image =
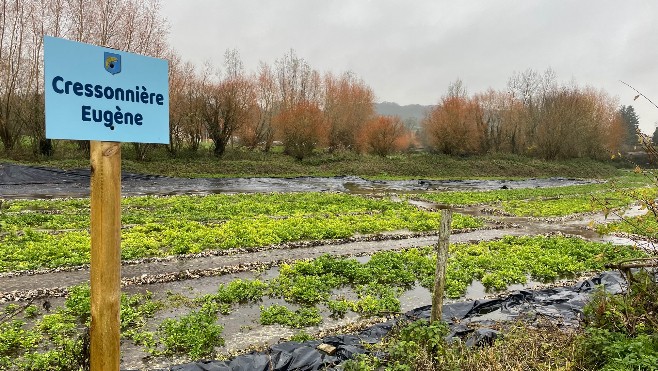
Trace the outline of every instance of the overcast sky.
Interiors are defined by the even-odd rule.
[[[576,81],[581,86],[588,85],[604,89],[619,99],[619,105],[633,105],[638,113],[643,131],[651,135],[658,121],[658,110],[645,100],[632,101],[636,93],[618,81],[624,80],[658,103],[658,0],[584,0],[578,1],[556,0],[488,0],[470,1],[418,0],[397,1],[391,0],[163,0],[163,14],[170,23],[170,43],[183,58],[200,66],[208,59],[219,65],[227,48],[238,49],[247,70],[254,72],[260,60],[272,64],[292,48],[314,68],[322,72],[354,72],[373,88],[378,102],[389,101],[401,104],[435,104],[452,81],[460,77],[471,94],[488,88],[505,89],[508,78],[516,71],[554,69],[560,82]]]

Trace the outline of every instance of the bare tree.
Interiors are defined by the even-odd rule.
[[[316,104],[320,104],[321,92],[321,81],[319,73],[311,68],[303,58],[298,57],[292,48],[289,53],[275,62],[275,73],[281,104],[283,108],[290,108],[302,102],[308,102]]]
[[[451,83],[448,87],[447,93],[446,96],[448,98],[466,98],[468,97],[468,93],[466,88],[462,80],[458,78],[458,79]]]
[[[225,65],[227,73],[224,79],[216,80],[210,73],[206,73],[202,82],[199,112],[210,138],[214,144],[214,154],[221,157],[224,153],[227,145],[231,139],[245,123],[249,121],[256,105],[256,94],[252,81],[246,77],[239,58],[236,51],[228,50],[225,55]]]
[[[26,57],[24,61],[24,72],[21,84],[24,89],[19,89],[21,97],[20,102],[20,119],[25,130],[32,140],[35,152],[44,155],[51,155],[53,151],[52,141],[45,138],[44,92],[42,67],[43,63],[43,37],[48,29],[52,28],[55,34],[59,31],[59,25],[53,24],[63,18],[63,2],[53,1],[48,6],[35,2],[29,3],[28,28],[28,42],[31,47],[26,49]]]
[[[184,116],[185,107],[183,103],[185,78],[183,75],[182,61],[178,54],[171,52],[167,59],[169,63],[168,77],[169,79],[169,124],[170,128],[169,135],[169,152],[174,154],[180,151],[183,146],[184,140],[184,133],[182,123]]]
[[[64,35],[73,40],[83,42],[92,42],[93,38],[93,33],[92,24],[94,23],[93,12],[87,10],[92,9],[94,4],[93,0],[67,0],[67,7],[70,19],[68,32]]]
[[[257,74],[252,77],[255,86],[257,105],[254,110],[251,120],[247,121],[240,132],[241,141],[250,149],[254,149],[261,144],[266,152],[270,150],[274,137],[273,118],[277,114],[280,105],[277,99],[278,95],[277,86],[271,67],[265,63],[261,63]]]
[[[189,62],[183,63],[178,55],[171,52],[169,58],[169,76],[170,138],[169,151],[174,154],[180,151],[186,143],[194,153],[198,150],[203,133],[202,124],[197,111],[198,106],[196,103],[199,96],[198,90],[200,83],[193,65]]]
[[[520,100],[513,98],[509,92],[499,91],[490,89],[483,93],[476,94],[473,99],[475,103],[479,105],[480,109],[478,121],[480,126],[478,130],[482,133],[483,138],[482,151],[517,153],[516,154],[524,153],[526,144],[527,124],[525,112],[524,108]]]
[[[16,108],[19,97],[18,92],[23,65],[23,55],[26,44],[25,38],[27,33],[26,20],[26,5],[20,0],[3,0],[0,4],[0,139],[5,151],[10,151],[14,148],[22,133],[22,126],[16,115]]]

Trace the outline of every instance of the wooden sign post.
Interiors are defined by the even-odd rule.
[[[91,161],[91,266],[90,270],[91,294],[90,362],[92,371],[120,370],[120,295],[121,239],[120,235],[121,225],[121,145],[117,142],[91,141],[90,157]]]
[[[120,371],[120,365],[121,193],[121,142],[154,143],[169,144],[168,62],[165,60],[58,38],[46,36],[44,40],[44,76],[46,139],[90,140],[91,180],[91,255],[90,277],[91,291],[90,371]]]

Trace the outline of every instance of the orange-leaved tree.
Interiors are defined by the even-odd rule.
[[[407,131],[400,117],[396,116],[377,116],[365,124],[360,133],[361,141],[361,146],[368,152],[384,157],[392,153],[401,149]]]
[[[437,106],[428,112],[422,123],[427,143],[433,150],[447,154],[469,154],[481,152],[484,134],[482,124],[483,113],[477,101],[468,97],[461,81],[457,79],[455,83],[451,84],[447,95],[443,97]]]
[[[283,143],[285,153],[299,160],[300,160],[312,154],[314,149],[326,142],[327,123],[324,116],[317,103],[306,101],[302,101],[282,109],[274,118],[273,123],[275,127],[277,136]]]
[[[352,149],[356,147],[359,133],[363,127],[374,115],[374,93],[370,87],[350,73],[345,73],[338,78],[331,74],[324,75],[324,95],[323,110],[329,126],[329,148],[333,150],[339,148],[345,148]]]

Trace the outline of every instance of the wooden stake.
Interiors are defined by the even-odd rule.
[[[121,152],[120,143],[91,141],[90,151],[91,155],[91,265],[90,269],[91,281],[91,300],[90,357],[91,371],[120,371],[120,260],[121,194]]]
[[[431,323],[442,318],[442,309],[445,284],[445,276],[450,234],[450,229],[452,218],[452,211],[448,209],[443,209],[441,212],[441,217],[438,242],[436,246],[437,260],[435,275],[434,287],[432,299]]]

